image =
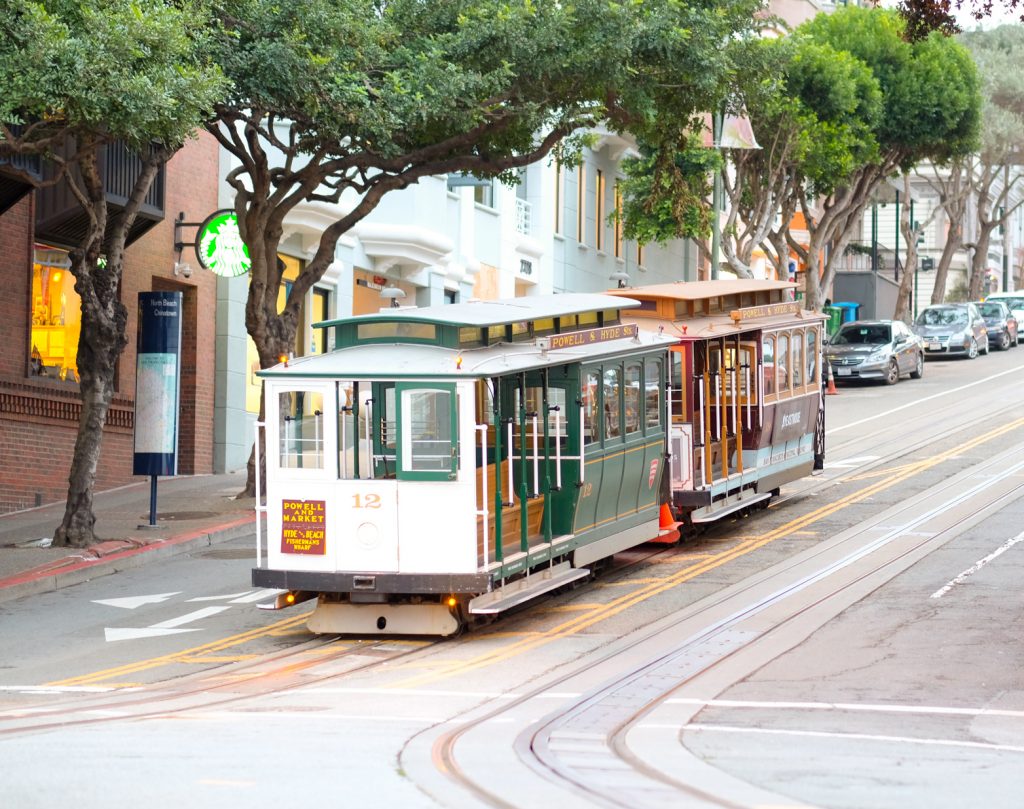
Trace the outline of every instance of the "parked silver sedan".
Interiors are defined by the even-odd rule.
[[[927,354],[960,354],[972,359],[977,357],[979,353],[989,354],[989,343],[986,323],[974,303],[956,303],[929,306],[920,312],[914,324],[914,331],[922,337]]]
[[[922,342],[902,321],[873,320],[844,323],[828,342],[824,352],[837,382],[847,379],[872,379],[881,380],[888,384],[895,384],[904,373],[915,379],[922,377],[924,368],[924,350]]]

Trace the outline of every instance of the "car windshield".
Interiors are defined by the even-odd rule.
[[[1003,307],[999,304],[989,303],[983,303],[978,306],[983,317],[1000,319],[1004,317]]]
[[[967,314],[965,310],[961,309],[926,309],[921,313],[916,321],[918,325],[929,326],[961,326],[967,324]]]
[[[843,327],[832,340],[833,344],[843,344],[852,345],[857,344],[868,345],[876,345],[890,342],[890,331],[888,326],[880,325],[871,326],[853,326]]]
[[[1011,298],[999,298],[999,302],[1005,304],[1008,309],[1024,309],[1024,297],[1013,297]]]

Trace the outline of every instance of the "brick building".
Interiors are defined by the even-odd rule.
[[[18,190],[0,165],[0,316],[0,474],[0,513],[64,500],[80,412],[76,356],[80,318],[65,250],[72,245],[76,216],[82,215],[60,187],[35,191]],[[116,392],[109,412],[96,479],[96,491],[132,482],[132,469],[138,292],[152,290],[184,292],[178,462],[182,475],[212,472],[215,352],[216,276],[197,267],[188,276],[176,270],[174,218],[181,212],[202,217],[217,208],[218,145],[206,134],[190,142],[168,163],[155,185],[127,252],[120,298],[128,309],[128,344],[117,365]],[[109,189],[121,189],[131,161],[110,152],[105,177]],[[113,211],[117,208],[116,190],[107,193]]]

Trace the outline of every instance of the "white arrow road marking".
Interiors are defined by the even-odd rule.
[[[161,622],[145,628],[105,628],[105,637],[108,642],[120,640],[162,636],[200,630],[196,628],[178,629],[181,625],[214,615],[229,609],[227,606],[216,606],[203,608],[187,614]]]
[[[248,590],[237,593],[223,595],[200,597],[192,598],[187,600],[187,603],[224,600],[234,599],[251,594],[251,590]]]
[[[177,592],[140,596],[98,600],[92,602],[99,604],[126,609],[133,609],[146,604],[154,604],[161,603],[180,593],[180,591]]]

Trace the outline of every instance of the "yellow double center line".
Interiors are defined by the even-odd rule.
[[[903,465],[894,473],[865,488],[824,505],[755,539],[745,540],[733,547],[687,567],[659,581],[640,588],[550,629],[524,638],[502,649],[495,650],[465,661],[455,662],[445,669],[430,672],[391,684],[390,688],[403,689],[418,687],[455,675],[496,664],[559,639],[578,633],[631,607],[795,532],[904,481],[955,456],[1024,426],[1024,417],[974,438],[947,451],[924,460]]]
[[[214,654],[255,639],[275,634],[302,624],[308,617],[307,613],[294,615],[265,627],[261,627],[217,640],[207,644],[162,656],[144,660],[46,684],[52,686],[70,686],[94,684],[115,678],[120,678],[165,665],[187,663],[193,658]]]
[[[947,451],[918,462],[908,463],[890,471],[888,476],[865,488],[822,506],[754,539],[747,539],[720,553],[707,556],[673,574],[590,610],[548,630],[530,635],[504,648],[483,654],[465,661],[454,662],[437,670],[391,684],[392,688],[412,688],[439,681],[451,676],[496,664],[559,639],[578,633],[631,607],[758,549],[769,543],[797,532],[816,522],[902,482],[953,457],[1024,426],[1024,417],[974,438]],[[95,684],[171,664],[180,664],[237,646],[249,641],[297,627],[308,617],[305,612],[272,624],[178,652],[51,683],[51,687]],[[865,474],[847,480],[864,479]]]

